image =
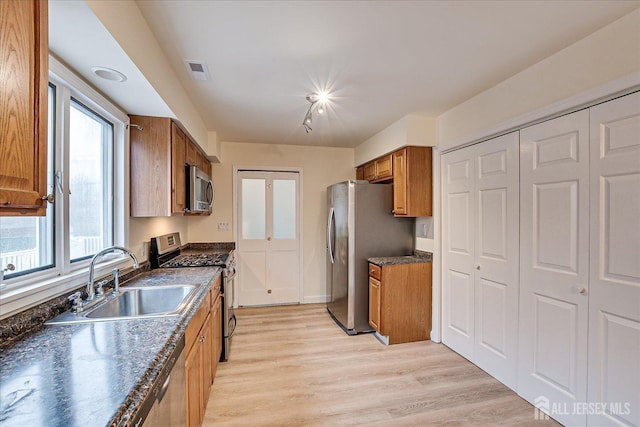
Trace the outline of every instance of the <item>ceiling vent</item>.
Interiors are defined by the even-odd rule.
[[[184,62],[190,75],[193,80],[200,81],[206,81],[211,79],[206,63],[203,61],[197,61],[185,60]]]

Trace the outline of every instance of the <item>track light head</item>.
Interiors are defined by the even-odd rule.
[[[306,95],[306,100],[311,104],[308,109],[303,121],[303,126],[306,132],[309,133],[313,130],[310,126],[312,122],[312,111],[314,106],[316,106],[316,110],[319,114],[323,114],[325,109],[325,104],[329,99],[327,92],[321,92],[319,93],[311,93]]]

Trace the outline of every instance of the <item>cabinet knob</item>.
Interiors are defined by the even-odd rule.
[[[55,202],[55,198],[54,194],[51,194],[51,193],[41,197],[41,200],[45,200],[49,203],[52,204]]]

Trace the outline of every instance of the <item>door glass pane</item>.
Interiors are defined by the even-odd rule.
[[[53,236],[54,212],[53,205],[48,204],[46,210],[46,217],[0,217],[0,269],[5,269],[10,264],[14,265],[14,270],[5,272],[5,279],[52,267],[54,263],[54,240]],[[55,90],[54,86],[49,86],[48,95],[48,122],[47,175],[48,179],[47,188],[49,192],[53,192],[52,174],[53,166],[53,141],[55,117],[54,107],[55,103]]]
[[[274,239],[296,239],[296,180],[283,180],[273,179],[273,235]]]
[[[266,199],[265,195],[266,184],[264,179],[251,179],[243,178],[242,183],[242,239],[265,239],[266,233]]]
[[[91,256],[103,248],[112,244],[113,229],[112,172],[111,156],[113,148],[113,125],[82,105],[72,100],[70,112],[69,163],[69,192],[70,257],[72,262]]]

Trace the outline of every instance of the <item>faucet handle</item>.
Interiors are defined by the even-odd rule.
[[[78,291],[68,296],[67,299],[68,300],[72,302],[72,309],[77,312],[81,311],[82,309],[82,293]]]
[[[100,296],[104,295],[104,286],[108,284],[108,280],[103,280],[97,283],[96,295]]]
[[[118,268],[114,268],[112,271],[113,279],[113,294],[116,295],[119,293],[119,272]]]

